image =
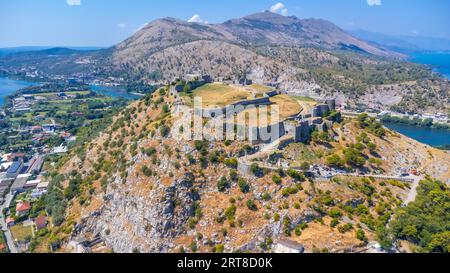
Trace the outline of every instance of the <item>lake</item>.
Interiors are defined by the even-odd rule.
[[[0,77],[0,107],[3,107],[6,97],[13,94],[20,89],[36,85],[38,84],[36,83],[18,80],[14,80],[7,78]]]
[[[390,129],[398,132],[408,137],[416,140],[422,143],[427,144],[434,147],[439,146],[446,145],[450,145],[450,130],[444,129],[435,129],[427,127],[419,127],[405,124],[395,123],[383,123],[386,127]]]
[[[435,72],[439,72],[440,73],[447,78],[450,79],[450,52],[425,52],[423,53],[417,53],[412,55],[410,61],[431,66]]]

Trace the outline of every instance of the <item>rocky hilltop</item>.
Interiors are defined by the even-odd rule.
[[[269,252],[278,240],[288,238],[305,246],[307,251],[355,252],[368,250],[368,242],[381,240],[377,231],[386,225],[395,209],[411,196],[412,184],[390,179],[376,179],[339,176],[332,179],[315,179],[306,175],[307,165],[326,166],[338,165],[350,172],[359,171],[383,175],[392,175],[410,168],[437,178],[449,179],[449,154],[426,146],[389,131],[373,131],[369,123],[366,128],[354,120],[346,120],[333,126],[327,135],[318,135],[308,144],[294,143],[253,164],[250,173],[240,171],[238,167],[240,158],[257,153],[258,148],[245,141],[208,142],[183,140],[170,132],[178,118],[172,112],[176,107],[177,95],[164,88],[125,108],[114,120],[110,127],[95,139],[73,150],[56,164],[49,164],[50,192],[46,200],[50,205],[56,200],[64,200],[57,209],[49,206],[54,220],[62,207],[66,207],[63,216],[64,220],[53,227],[49,240],[61,242],[60,251],[73,251],[72,245],[84,242],[85,250],[97,252],[113,251],[118,252],[231,252],[236,251]],[[266,169],[266,164],[272,164],[277,158],[299,169]],[[335,156],[347,158],[340,163]]]

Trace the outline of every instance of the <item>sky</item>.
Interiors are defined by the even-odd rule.
[[[37,46],[111,46],[130,36],[146,23],[158,18],[167,17],[212,24],[266,10],[270,10],[286,16],[296,16],[300,18],[320,18],[329,20],[344,29],[359,29],[391,35],[421,36],[450,38],[450,1],[446,0],[280,0],[158,0],[0,0],[0,47]]]

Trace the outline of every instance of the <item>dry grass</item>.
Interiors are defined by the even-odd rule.
[[[252,91],[260,93],[264,93],[276,90],[272,87],[267,86],[259,84],[253,84],[248,87]]]
[[[11,228],[11,232],[13,237],[18,241],[24,242],[27,238],[31,238],[32,236],[32,227],[30,226],[16,225]]]
[[[249,99],[250,93],[241,88],[224,84],[218,83],[214,83],[210,84],[207,84],[194,90],[192,96],[184,96],[185,101],[187,105],[193,104],[193,97],[202,97],[203,107],[206,108],[223,107],[230,104],[244,100]]]
[[[286,95],[279,95],[277,96],[273,97],[269,100],[279,107],[280,113],[279,112],[281,121],[282,120],[299,113],[303,110],[301,106],[294,97]]]

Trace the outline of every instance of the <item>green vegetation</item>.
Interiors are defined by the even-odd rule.
[[[413,126],[424,127],[443,129],[450,129],[450,125],[446,124],[434,124],[432,119],[408,118],[410,117],[399,117],[387,115],[382,117],[381,121],[383,122],[390,123],[394,123],[405,124]]]
[[[418,252],[443,252],[448,253],[450,249],[450,211],[450,192],[448,186],[441,182],[429,178],[421,182],[417,190],[418,194],[414,203],[410,203],[407,207],[397,209],[394,218],[390,225],[392,234],[397,239],[407,240],[419,246]]]
[[[254,211],[258,210],[258,208],[253,199],[249,199],[246,204],[248,209]]]
[[[378,137],[382,137],[386,135],[386,131],[383,126],[382,123],[377,121],[376,118],[370,117],[366,114],[365,113],[358,116],[358,126],[362,129],[366,129],[373,134]]]
[[[221,177],[218,182],[217,185],[219,193],[220,192],[224,192],[230,187],[230,183],[229,182],[226,178],[227,177]]]
[[[11,233],[15,240],[19,241],[20,242],[30,242],[32,238],[32,226],[16,225],[10,228],[11,232]]]
[[[248,183],[242,178],[239,178],[238,181],[238,185],[242,193],[248,193],[250,191],[250,187]]]

